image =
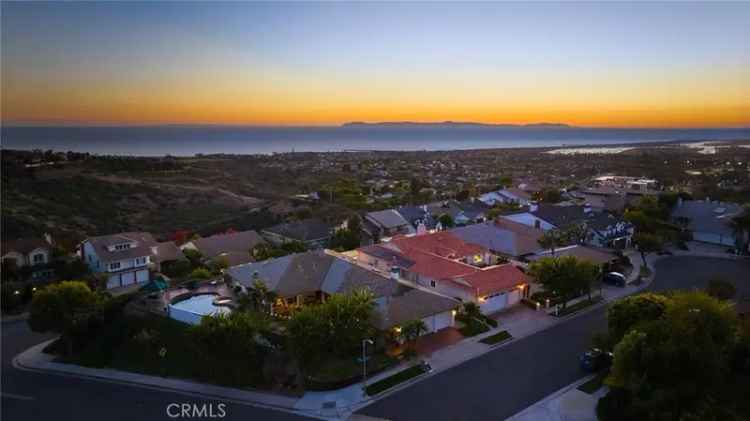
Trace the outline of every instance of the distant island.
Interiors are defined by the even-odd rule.
[[[473,122],[456,122],[452,121],[434,122],[417,122],[407,121],[385,122],[349,122],[342,124],[342,127],[385,127],[408,128],[465,128],[469,127],[474,128],[526,128],[533,129],[537,128],[550,129],[557,129],[574,128],[574,126],[562,123],[547,123],[517,124],[493,124]]]

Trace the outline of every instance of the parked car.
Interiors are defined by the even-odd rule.
[[[605,352],[598,348],[592,348],[581,355],[579,358],[581,368],[590,372],[595,372],[611,366],[613,361],[614,356],[612,352]]]
[[[608,272],[604,277],[604,283],[614,285],[620,287],[625,287],[626,283],[626,279],[624,275],[618,272]]]

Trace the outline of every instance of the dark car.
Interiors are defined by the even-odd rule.
[[[626,283],[626,279],[624,275],[618,272],[608,272],[604,277],[604,283],[621,287],[625,287]]]
[[[581,368],[590,372],[595,372],[611,366],[613,361],[614,356],[612,352],[606,352],[596,348],[592,348],[579,357]]]

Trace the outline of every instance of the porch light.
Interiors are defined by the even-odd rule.
[[[518,284],[518,289],[520,290],[524,290],[526,286],[525,284],[520,284],[519,286]]]
[[[452,315],[455,317],[457,315],[457,311],[455,309],[451,311]]]
[[[20,294],[20,291],[19,290],[15,290],[14,293],[16,295]]]
[[[486,301],[486,297],[479,297],[479,302],[484,302]]]
[[[394,331],[398,334],[400,334],[402,330],[400,326],[396,326],[395,328],[394,326]]]

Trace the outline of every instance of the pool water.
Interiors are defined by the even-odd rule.
[[[216,306],[212,303],[218,296],[214,294],[204,294],[200,295],[197,295],[182,301],[177,302],[171,306],[174,309],[181,310],[196,314],[203,316],[208,315],[221,314],[219,313],[227,314],[232,310],[228,307],[224,306]]]

